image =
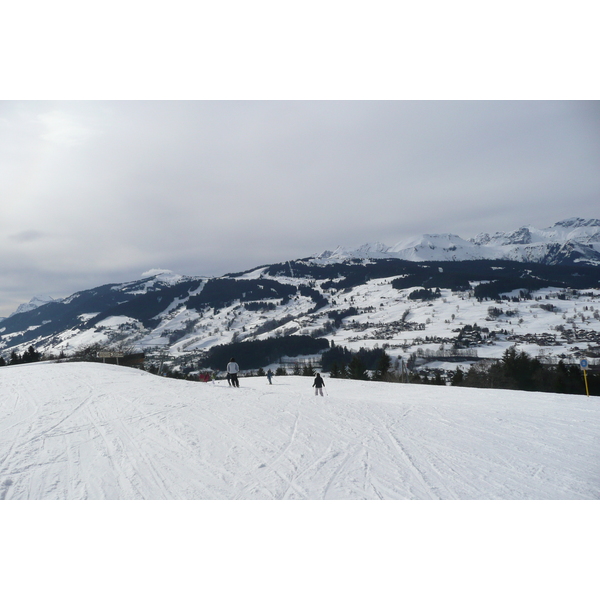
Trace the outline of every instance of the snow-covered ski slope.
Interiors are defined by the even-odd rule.
[[[314,397],[310,377],[276,377],[272,386],[263,378],[242,378],[240,389],[229,388],[225,382],[201,383],[167,379],[129,368],[90,363],[36,364],[0,368],[0,499],[583,499],[600,499],[600,406],[595,398],[498,390],[454,388],[326,379],[327,397]]]

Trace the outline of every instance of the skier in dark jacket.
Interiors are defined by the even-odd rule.
[[[324,381],[319,373],[317,373],[312,387],[315,387],[315,395],[319,394],[323,397],[323,393],[322,389],[325,385]]]

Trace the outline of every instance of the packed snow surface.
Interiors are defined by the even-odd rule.
[[[596,499],[600,498],[600,412],[597,398],[564,395],[326,379],[326,397],[315,397],[311,378],[289,376],[276,378],[270,386],[265,378],[241,378],[241,388],[229,388],[226,382],[203,383],[166,379],[133,369],[93,363],[35,364],[0,368],[0,499]]]

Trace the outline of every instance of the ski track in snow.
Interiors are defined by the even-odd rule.
[[[39,364],[0,368],[0,499],[549,499],[600,499],[600,412],[597,398],[523,392],[377,383],[327,379],[327,397],[315,397],[310,377],[277,377],[271,386],[263,378],[242,378],[239,390],[221,382],[204,384],[166,379],[131,369],[91,363]]]

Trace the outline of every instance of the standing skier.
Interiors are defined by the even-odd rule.
[[[323,391],[322,389],[325,385],[324,381],[321,376],[320,373],[317,373],[312,387],[315,387],[315,395],[319,394],[323,397]]]
[[[233,357],[232,357],[227,365],[227,371],[228,377],[233,387],[239,387],[238,374],[239,370],[239,366]]]
[[[272,384],[272,381],[273,373],[270,368],[266,374],[267,378],[269,382],[269,384]]]

